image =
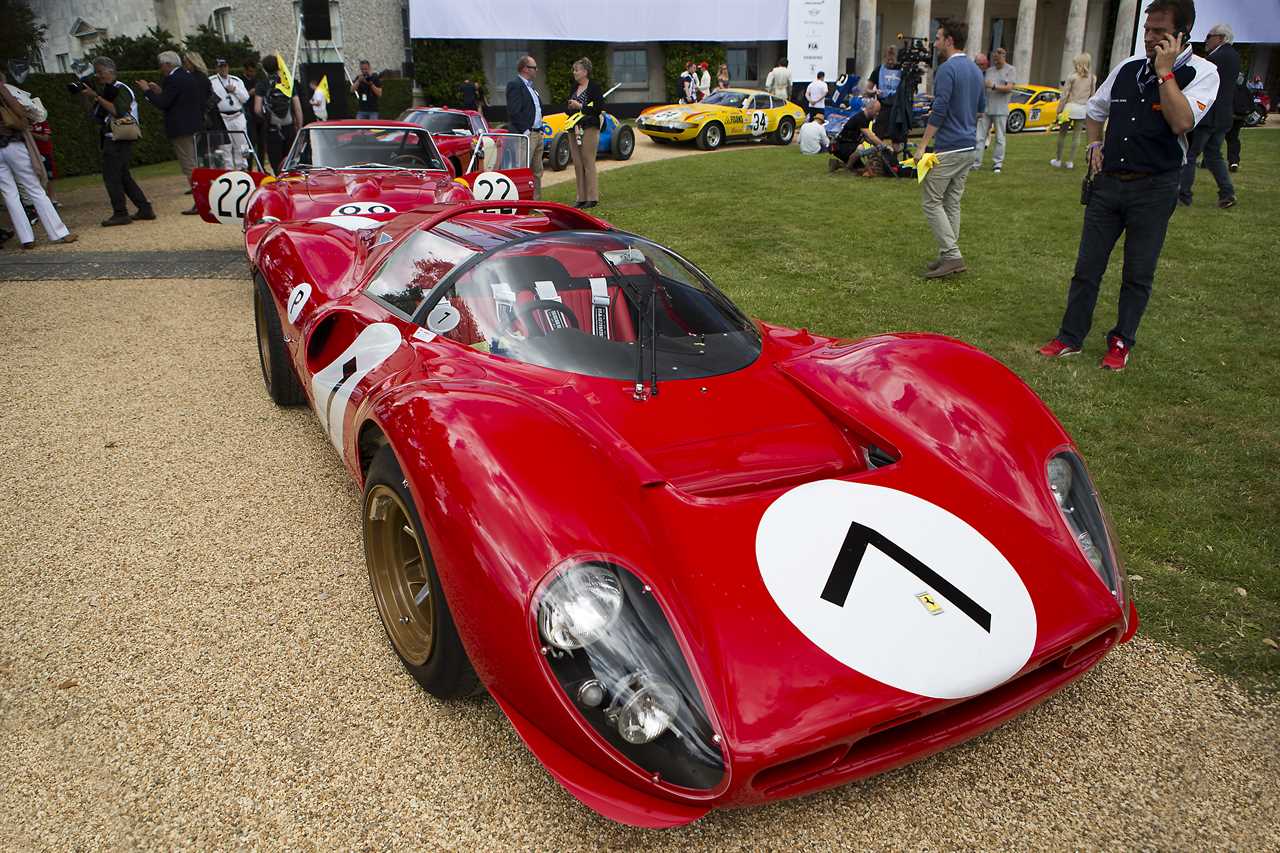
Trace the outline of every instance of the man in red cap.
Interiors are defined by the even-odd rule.
[[[696,80],[696,86],[697,92],[696,97],[698,101],[702,100],[711,92],[711,83],[708,64],[705,60],[698,65],[698,72]]]

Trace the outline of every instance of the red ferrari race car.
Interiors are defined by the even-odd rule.
[[[205,221],[251,225],[265,218],[281,221],[404,211],[424,204],[461,202],[478,195],[485,199],[514,199],[533,196],[533,180],[527,157],[527,138],[508,134],[487,134],[467,143],[473,147],[464,174],[458,175],[437,149],[430,134],[413,124],[385,121],[352,120],[310,123],[300,131],[282,165],[279,181],[253,169],[230,170],[220,163],[194,170],[192,180],[197,209]]]
[[[259,224],[254,261],[257,340],[267,391],[278,404],[310,404],[363,493],[362,524],[373,598],[392,647],[417,682],[439,698],[487,689],[545,768],[580,801],[613,820],[651,828],[684,824],[716,808],[759,804],[809,793],[893,768],[985,732],[1076,680],[1139,625],[1109,523],[1080,454],[1059,422],[1017,376],[972,346],[932,334],[889,334],[848,342],[748,319],[695,265],[668,249],[561,204],[519,201],[504,215],[482,201],[374,216],[366,228],[325,221]]]
[[[442,156],[449,160],[458,174],[462,174],[473,150],[473,139],[491,132],[491,127],[479,111],[439,107],[416,107],[405,110],[399,117],[399,121],[411,123],[423,128],[431,134]]]

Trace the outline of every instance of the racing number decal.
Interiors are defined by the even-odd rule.
[[[477,200],[513,200],[518,198],[518,191],[513,181],[503,173],[488,171],[477,176],[474,182],[474,194]]]
[[[396,212],[394,208],[387,204],[378,202],[349,202],[335,208],[330,215],[335,216],[359,216],[363,215],[392,213]]]
[[[226,224],[242,222],[247,208],[247,200],[256,187],[252,175],[242,171],[233,171],[221,174],[211,182],[209,193],[209,205],[212,214],[219,223]]]
[[[751,118],[749,128],[751,134],[757,136],[765,133],[768,125],[768,116],[765,111],[757,110],[751,113]]]
[[[290,291],[287,303],[287,316],[290,323],[295,324],[311,294],[311,284],[303,282],[297,285]]]
[[[332,362],[312,376],[312,390],[317,414],[340,454],[344,454],[343,434],[346,410],[353,391],[362,379],[384,362],[399,348],[402,338],[397,327],[388,323],[376,323],[365,328],[347,348]]]
[[[981,693],[1006,681],[1022,669],[1033,651],[1037,632],[1036,610],[1018,572],[983,534],[944,508],[907,492],[870,484],[825,480],[799,486],[778,497],[763,514],[756,535],[756,556],[765,588],[783,614],[802,635],[828,655],[864,675],[904,691],[937,698],[961,698]]]

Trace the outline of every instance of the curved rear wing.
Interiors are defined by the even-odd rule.
[[[567,230],[575,229],[607,231],[615,230],[610,224],[579,209],[563,204],[538,200],[493,200],[466,202],[450,206],[424,221],[418,230],[428,230],[462,214],[487,211],[516,212],[543,212],[556,228]]]

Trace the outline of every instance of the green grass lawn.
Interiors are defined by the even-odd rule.
[[[1083,210],[1079,203],[1081,172],[1050,169],[1056,138],[1042,134],[1011,136],[1003,176],[987,171],[971,174],[964,199],[961,244],[970,272],[937,283],[919,277],[936,250],[920,209],[920,192],[914,180],[863,179],[827,174],[825,157],[803,157],[796,148],[767,147],[644,165],[601,174],[601,217],[671,246],[698,264],[750,314],[767,320],[849,338],[890,330],[930,330],[970,341],[1008,364],[1050,405],[1080,445],[1114,520],[1134,587],[1145,634],[1186,647],[1208,665],[1256,690],[1280,691],[1280,654],[1262,641],[1280,638],[1280,502],[1276,495],[1280,466],[1280,273],[1271,255],[1280,202],[1274,167],[1280,162],[1280,131],[1243,131],[1243,170],[1233,176],[1240,204],[1227,212],[1215,208],[1216,190],[1208,171],[1198,172],[1196,206],[1177,209],[1170,226],[1153,294],[1128,370],[1117,375],[1096,368],[1114,322],[1123,244],[1116,247],[1083,356],[1047,363],[1034,350],[1057,331],[1077,250]],[[549,189],[549,199],[573,202],[573,185]]]

